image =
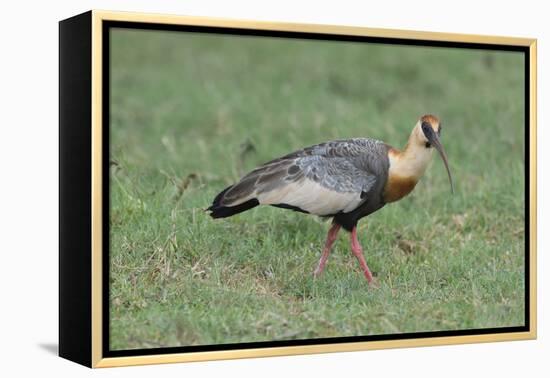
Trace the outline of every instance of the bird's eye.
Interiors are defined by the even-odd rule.
[[[431,126],[426,122],[423,122],[421,125],[423,133],[427,136],[426,137],[428,136],[431,130]]]

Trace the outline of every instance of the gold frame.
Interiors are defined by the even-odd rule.
[[[537,182],[536,177],[536,63],[537,39],[430,32],[328,25],[281,23],[168,15],[104,11],[94,10],[92,14],[92,256],[92,367],[108,367],[228,359],[352,351],[394,348],[536,339],[536,209]],[[234,28],[333,34],[423,40],[523,46],[529,48],[530,58],[530,102],[529,106],[530,128],[530,233],[529,237],[530,245],[530,331],[509,333],[457,336],[332,344],[321,344],[305,346],[271,347],[251,349],[147,355],[127,357],[102,357],[102,166],[102,21],[121,21],[178,25],[211,26]]]

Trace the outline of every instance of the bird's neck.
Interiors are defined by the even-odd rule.
[[[389,176],[395,176],[400,178],[418,181],[423,175],[432,158],[433,148],[426,148],[425,143],[418,140],[414,132],[409,139],[408,143],[402,151],[392,148],[389,151],[389,157],[390,163],[389,172]]]
[[[424,173],[430,161],[432,154],[432,148],[427,148],[415,138],[413,133],[409,139],[409,141],[403,151],[392,148],[390,148],[388,153],[390,166],[389,167],[388,178],[383,193],[383,200],[387,203],[394,202],[409,194],[414,188]]]
[[[402,151],[391,147],[388,152],[389,164],[388,178],[383,193],[383,200],[387,203],[397,201],[410,193],[423,175],[431,159],[433,152],[433,148],[426,148],[426,143],[421,136],[421,131],[417,125],[413,130],[405,147]]]

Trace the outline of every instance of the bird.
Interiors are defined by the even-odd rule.
[[[445,166],[450,185],[451,193],[454,193],[453,181],[446,153],[440,141],[442,129],[442,124],[437,116],[428,113],[420,117],[413,128],[406,145],[401,151],[379,140],[368,138],[355,138],[330,141],[310,146],[275,159],[259,166],[244,176],[236,183],[227,187],[216,195],[211,205],[206,209],[214,219],[230,217],[263,204],[332,219],[321,255],[313,276],[318,278],[323,272],[332,247],[341,228],[350,233],[351,248],[369,285],[373,282],[373,276],[366,262],[357,234],[357,225],[359,220],[408,195],[415,187],[425,172],[432,158],[434,149],[438,152]]]

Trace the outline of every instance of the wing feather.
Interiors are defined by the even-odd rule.
[[[371,139],[357,138],[323,143],[300,150],[269,162],[253,170],[227,191],[221,201],[224,206],[235,206],[255,198],[262,204],[273,205],[289,205],[316,215],[331,215],[341,212],[351,212],[368,198],[369,191],[374,187],[378,177],[382,176],[380,170],[388,167],[378,163],[381,159],[387,161],[387,150],[384,143]]]

